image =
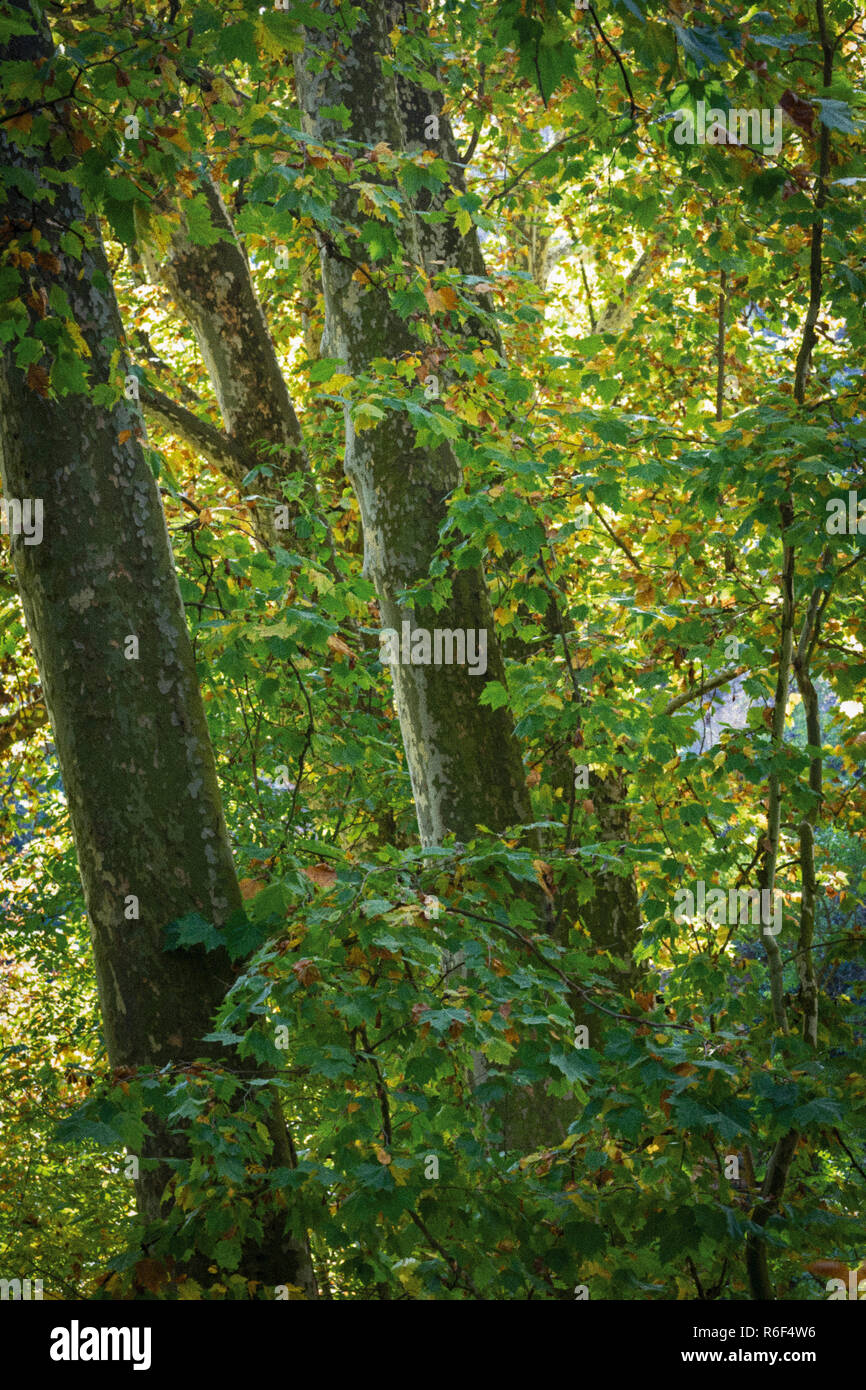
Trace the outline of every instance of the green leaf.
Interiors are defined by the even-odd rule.
[[[479,704],[495,710],[507,706],[509,702],[508,692],[500,682],[492,681],[485,685],[479,699]]]
[[[258,57],[255,39],[255,29],[252,21],[244,20],[238,23],[227,26],[222,32],[217,42],[217,54],[226,61],[238,60],[253,66],[257,63]]]
[[[221,944],[220,936],[215,926],[209,922],[199,912],[192,912],[174,920],[164,928],[165,950],[171,951],[197,945],[204,945],[209,950],[214,949]]]
[[[310,382],[320,384],[327,381],[339,372],[344,370],[345,364],[343,359],[325,357],[316,361],[310,369],[309,374]]]
[[[704,27],[685,29],[673,22],[673,28],[684,50],[700,68],[710,63],[718,65],[726,62],[726,54],[717,31]]]
[[[848,134],[856,134],[866,127],[866,123],[854,120],[847,102],[835,99],[823,98],[815,98],[813,103],[819,107],[820,120],[828,128]]]
[[[221,241],[230,239],[227,233],[213,226],[209,207],[203,194],[199,193],[183,205],[184,214],[190,238],[195,245],[209,247]]]

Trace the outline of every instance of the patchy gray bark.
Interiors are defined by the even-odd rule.
[[[626,988],[636,983],[638,975],[631,958],[640,933],[640,913],[634,872],[617,873],[612,866],[600,866],[593,871],[594,895],[577,913],[576,903],[566,901],[559,904],[560,917],[580,916],[589,929],[595,945],[626,964],[615,972],[619,984]],[[448,165],[452,184],[460,191],[465,191],[464,173],[450,121],[443,112],[441,95],[398,74],[396,86],[403,149],[435,148]],[[433,221],[430,215],[442,212],[451,190],[446,187],[437,193],[422,192],[418,201],[418,239],[428,273],[455,267],[465,275],[486,278],[486,265],[475,229],[461,235],[452,217]],[[599,826],[599,836],[614,857],[629,843],[630,831],[626,782],[620,771],[603,774],[592,773],[592,797]],[[652,272],[667,249],[667,235],[662,229],[629,276],[620,294],[605,307],[601,319],[605,331],[623,331],[631,320]],[[551,758],[548,771],[553,787],[561,791],[566,805],[573,799],[574,763],[564,747]],[[480,336],[491,342],[504,361],[505,352],[488,296],[477,296],[486,318],[465,324],[466,336]],[[550,605],[543,621],[551,637],[568,642],[555,596],[551,593]],[[388,29],[406,22],[402,0],[387,0]],[[602,1031],[600,1015],[580,1010],[596,1042]],[[529,649],[519,643],[517,649],[522,659],[529,659]],[[537,263],[531,273],[538,279],[542,273]],[[535,247],[543,261],[544,248]]]
[[[283,502],[283,481],[299,476],[304,480],[303,497],[313,504],[316,491],[298,420],[277,356],[265,315],[253,283],[247,258],[235,233],[231,217],[213,180],[205,175],[200,184],[214,226],[224,238],[210,246],[198,246],[190,235],[181,204],[175,209],[178,221],[165,254],[143,239],[142,252],[150,278],[161,281],[193,329],[218,402],[227,442],[220,448],[213,437],[214,427],[205,425],[197,435],[190,419],[180,422],[183,434],[245,494],[260,494],[268,503],[250,503],[257,537],[269,547],[279,538],[273,504]],[[179,422],[154,391],[144,393],[144,407],[171,429]],[[248,488],[243,489],[242,477],[257,464],[267,465],[272,474],[260,473]],[[290,505],[290,519],[297,509]]]
[[[158,490],[137,438],[135,408],[123,400],[113,408],[94,406],[87,393],[51,399],[45,381],[29,380],[7,349],[0,357],[0,474],[6,498],[41,499],[44,535],[39,545],[12,538],[12,560],[51,723],[70,814],[90,924],[105,1039],[112,1067],[155,1069],[216,1052],[201,1041],[233,977],[224,952],[164,952],[164,928],[173,918],[196,909],[219,925],[241,902],[221,805],[214,761]],[[0,133],[0,153],[41,187],[34,201],[12,191],[3,211],[15,231],[22,235],[37,227],[43,254],[30,272],[35,304],[56,285],[64,291],[85,344],[91,386],[112,380],[112,352],[122,345],[122,328],[103,249],[95,227],[79,264],[60,247],[63,228],[86,225],[80,196],[72,184],[49,185],[40,178],[42,150],[18,150]],[[243,1261],[251,1276],[315,1290],[306,1248],[285,1236],[278,1220]],[[156,1217],[168,1172],[162,1165],[139,1181],[139,1204],[145,1215]],[[273,1160],[278,1167],[290,1160],[286,1128],[275,1111],[272,1122]],[[183,1150],[159,1131],[144,1155],[163,1158]],[[15,58],[46,49],[42,36],[16,41]]]
[[[392,664],[391,673],[423,844],[435,845],[450,831],[465,842],[481,824],[496,830],[531,818],[523,768],[509,710],[490,710],[479,703],[486,683],[506,679],[481,569],[454,572],[450,599],[442,610],[402,605],[400,592],[426,579],[450,493],[459,481],[459,466],[449,444],[419,449],[414,442],[415,428],[407,415],[393,410],[374,428],[356,433],[347,406],[345,469],[359,499],[365,539],[365,570],[376,586],[383,626],[400,632],[404,620],[416,628],[485,632],[487,645],[487,671],[473,676],[465,664]],[[382,141],[399,149],[402,139],[395,82],[381,67],[381,55],[388,51],[386,6],[369,6],[351,36],[341,23],[324,34],[307,30],[304,53],[295,59],[299,99],[308,129],[324,144],[343,135],[340,124],[321,115],[322,108],[345,105],[350,112],[350,137],[371,147]],[[323,242],[321,256],[329,351],[344,359],[352,376],[368,372],[377,356],[394,359],[417,344],[392,307],[387,289],[354,277],[355,265]],[[337,193],[336,214],[343,226],[358,225],[358,194],[345,183]],[[405,228],[406,252],[418,259],[417,228],[408,220]]]

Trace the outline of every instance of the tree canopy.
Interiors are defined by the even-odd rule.
[[[0,2],[0,521],[0,834],[0,1277],[43,1279],[46,1298],[234,1300],[817,1300],[845,1296],[865,1254],[863,1229],[866,653],[861,591],[866,519],[863,14],[848,0],[705,0],[371,0],[185,1]]]

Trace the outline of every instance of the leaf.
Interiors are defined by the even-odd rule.
[[[304,958],[293,964],[292,969],[299,983],[305,987],[315,982],[319,981],[322,977],[320,972],[314,961],[308,958]]]
[[[223,240],[228,240],[227,234],[213,226],[210,210],[203,194],[199,194],[183,204],[184,216],[191,241],[198,246],[209,247]]]
[[[134,1268],[134,1277],[137,1285],[154,1293],[158,1293],[161,1287],[168,1282],[170,1276],[166,1267],[161,1261],[153,1258],[145,1258],[137,1262]]]
[[[244,20],[238,23],[230,25],[223,29],[217,42],[217,51],[220,57],[227,61],[238,60],[254,66],[258,57],[255,40],[255,27],[251,21]]]
[[[344,364],[344,359],[325,357],[316,361],[310,369],[309,376],[312,383],[322,383],[329,380]]]
[[[509,696],[507,691],[501,683],[496,681],[489,681],[484,687],[479,699],[479,704],[490,708],[494,710],[507,706],[509,702]]]
[[[224,1238],[217,1243],[214,1251],[214,1255],[220,1267],[229,1271],[237,1270],[241,1257],[241,1241],[239,1235],[234,1235],[230,1238]]]
[[[706,27],[686,29],[673,22],[673,27],[684,50],[696,63],[699,68],[709,63],[718,65],[726,62],[726,52],[722,46],[718,32]]]
[[[242,878],[239,883],[242,899],[249,900],[253,898],[267,886],[265,880],[258,880],[247,878]]]
[[[473,220],[471,215],[465,208],[459,207],[454,214],[454,219],[459,231],[462,236],[467,236],[470,232],[473,226]]]
[[[826,98],[822,99],[815,98],[815,104],[819,110],[819,116],[822,123],[828,128],[848,134],[857,134],[866,127],[866,122],[857,121],[853,118],[848,103],[840,100]]]
[[[564,1074],[569,1081],[575,1083],[593,1079],[598,1074],[598,1062],[591,1057],[587,1049],[574,1047],[567,1049],[557,1049],[551,1052],[550,1057],[551,1064]]]
[[[333,887],[336,882],[337,876],[335,870],[326,863],[319,864],[306,868],[301,871],[317,888],[327,890]]]
[[[42,366],[31,362],[27,372],[27,384],[29,389],[44,398],[49,396],[49,376],[47,370]]]
[[[69,393],[82,394],[87,391],[87,372],[81,359],[77,354],[59,349],[51,371],[51,384],[62,396]]]
[[[431,286],[425,285],[423,291],[430,313],[445,312],[458,308],[458,297],[452,286],[444,286],[439,289],[435,289]]]
[[[353,657],[356,655],[344,640],[337,633],[329,633],[327,640],[327,645],[330,650],[338,654]]]
[[[218,931],[201,913],[193,912],[174,920],[164,928],[165,950],[173,950],[203,944],[209,950],[218,947],[221,943]]]

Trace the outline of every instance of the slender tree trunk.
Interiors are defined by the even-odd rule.
[[[400,602],[400,592],[426,579],[446,513],[448,494],[459,482],[459,466],[450,445],[420,448],[414,443],[415,427],[406,413],[391,411],[374,428],[356,432],[347,406],[345,468],[358,496],[365,536],[365,570],[376,586],[383,627],[401,633],[404,621],[432,632],[436,628],[484,634],[487,646],[487,672],[472,675],[467,664],[392,664],[391,673],[423,844],[436,846],[449,831],[465,842],[483,825],[494,830],[531,819],[529,798],[510,711],[483,707],[479,700],[487,682],[506,680],[481,568],[452,573],[450,597],[441,611],[422,606],[412,610]],[[350,36],[342,22],[325,32],[307,31],[304,52],[296,58],[297,89],[308,130],[325,145],[343,135],[340,123],[322,115],[323,108],[343,105],[350,111],[350,137],[371,147],[382,141],[399,150],[402,137],[394,79],[382,70],[381,55],[388,53],[386,6],[368,5]],[[370,371],[376,357],[394,358],[418,345],[391,304],[387,289],[357,278],[351,261],[323,242],[321,256],[329,350],[344,359],[353,377]],[[342,226],[359,225],[358,194],[347,185],[339,186],[335,211]],[[405,223],[405,253],[417,263],[420,254],[414,220]],[[323,12],[335,14],[334,4],[327,3]]]
[[[105,1038],[112,1067],[155,1069],[216,1052],[201,1041],[233,977],[226,953],[195,950],[165,953],[163,930],[173,918],[196,909],[219,925],[240,903],[209,737],[160,499],[136,435],[138,422],[129,403],[96,407],[87,392],[54,397],[46,375],[19,369],[9,348],[0,357],[0,473],[6,498],[38,500],[42,510],[42,543],[14,536],[10,553],[39,670],[69,808],[90,924]],[[122,328],[99,235],[93,223],[79,263],[60,246],[64,228],[86,225],[86,213],[74,184],[45,182],[43,149],[16,147],[0,132],[0,155],[25,175],[3,208],[8,228],[22,243],[38,231],[39,259],[30,266],[32,323],[55,285],[65,293],[84,345],[91,387],[112,381],[112,352],[122,345]],[[273,1221],[258,1249],[246,1251],[242,1265],[250,1278],[315,1288],[307,1250]],[[139,1205],[147,1217],[158,1217],[167,1171],[162,1165],[139,1181]],[[27,60],[52,51],[46,34],[12,42],[6,56]],[[286,1128],[275,1112],[272,1128],[274,1164],[288,1161]],[[180,1149],[159,1132],[146,1157],[176,1155]],[[37,189],[32,198],[17,191],[32,181]]]
[[[635,985],[640,977],[631,956],[640,934],[640,914],[635,874],[601,867],[593,872],[594,892],[592,899],[579,907],[568,898],[557,905],[561,916],[571,918],[578,914],[589,929],[595,946],[626,962],[626,968],[617,972],[618,983],[625,988]],[[451,184],[465,193],[465,174],[450,121],[443,111],[442,96],[398,73],[395,79],[402,145],[407,151],[434,148],[448,164]],[[462,235],[452,216],[433,221],[428,214],[442,213],[452,190],[447,185],[434,194],[423,190],[416,203],[419,244],[428,273],[456,267],[463,275],[487,278],[485,261],[475,228]],[[620,770],[603,774],[591,773],[591,794],[599,827],[599,836],[614,854],[630,840],[630,827],[626,780]],[[663,228],[630,274],[620,294],[603,309],[600,331],[623,331],[632,319],[640,296],[660,258],[667,254],[668,235]],[[560,790],[565,807],[573,803],[575,764],[564,746],[551,757],[547,770],[554,790]],[[493,304],[488,295],[477,295],[479,305],[485,312],[485,320],[470,319],[463,329],[468,338],[478,336],[490,342],[504,362],[506,352],[493,315]],[[549,606],[542,620],[552,640],[562,639],[567,655],[568,643],[556,597],[551,593]],[[388,31],[407,22],[404,0],[387,0]],[[603,1017],[594,1010],[577,1010],[589,1027],[593,1043],[599,1042]],[[514,651],[523,660],[530,659],[530,648],[518,641]]]
[[[247,257],[236,235],[230,214],[214,181],[206,174],[198,187],[206,200],[213,226],[224,238],[207,247],[193,242],[180,203],[175,209],[178,223],[165,253],[143,239],[140,246],[150,278],[163,284],[192,327],[216,395],[230,447],[220,450],[202,429],[197,438],[193,422],[187,421],[186,436],[244,493],[259,494],[267,503],[250,502],[255,530],[260,541],[270,547],[285,534],[285,516],[274,509],[285,501],[283,482],[302,479],[301,496],[309,503],[316,501],[316,491],[297,416],[277,356],[267,320],[254,286]],[[170,410],[156,392],[144,393],[145,410],[170,428],[178,428],[177,408]],[[244,489],[243,476],[257,465],[265,465],[271,473],[261,473]],[[290,504],[288,519],[293,520],[298,508]]]

